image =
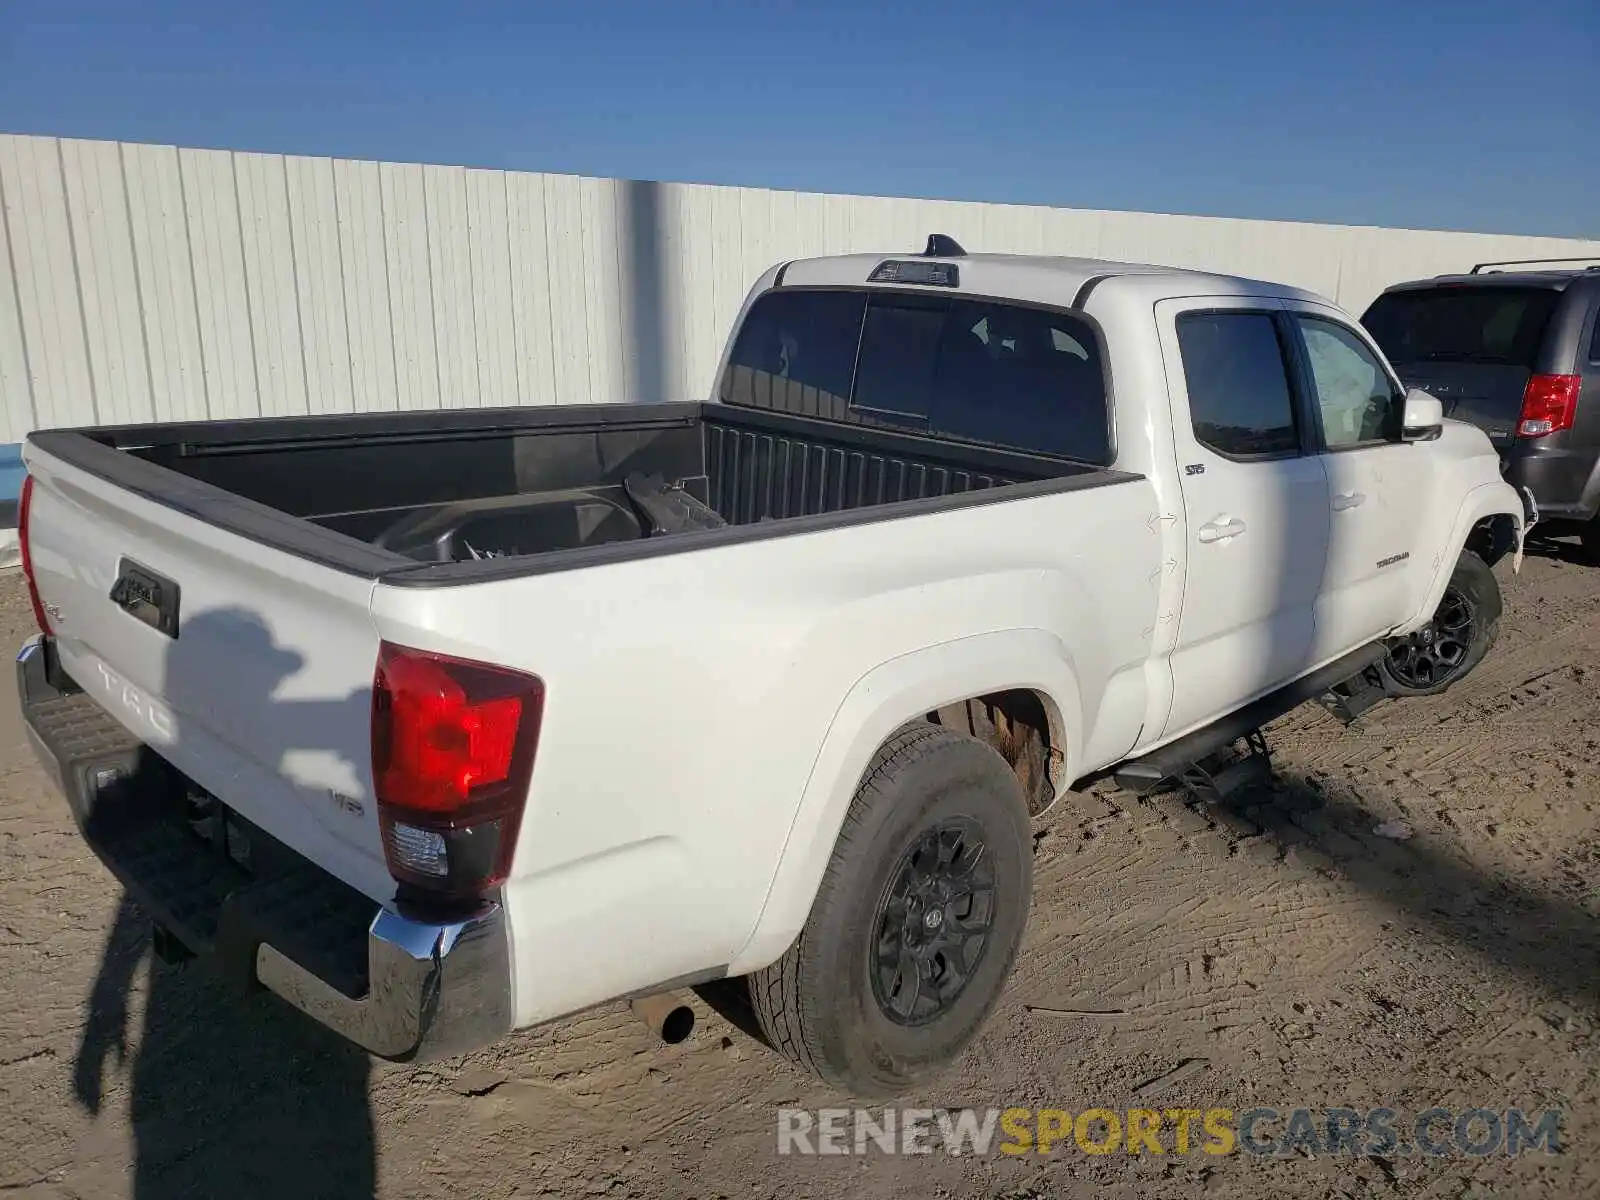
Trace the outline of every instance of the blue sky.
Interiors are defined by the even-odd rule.
[[[1318,4],[1294,0],[1084,3],[1061,0],[770,3],[765,0],[705,0],[437,3],[281,0],[246,7],[226,0],[6,0],[0,7],[0,129],[22,132],[673,180],[1177,212],[1600,237],[1600,0],[1347,0]]]

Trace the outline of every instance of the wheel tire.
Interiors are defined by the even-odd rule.
[[[1000,755],[981,741],[921,723],[899,731],[880,747],[853,799],[809,915],[797,940],[779,960],[748,978],[752,1005],[761,1030],[774,1048],[843,1092],[860,1097],[889,1097],[938,1072],[957,1058],[987,1018],[1004,988],[1020,946],[1031,896],[1032,842],[1026,803],[1019,784]],[[917,1019],[917,1010],[938,999],[915,988],[887,986],[882,980],[888,957],[905,966],[911,940],[926,932],[914,914],[930,922],[937,898],[921,908],[915,896],[901,900],[902,888],[934,887],[917,863],[937,874],[946,850],[929,859],[934,831],[943,831],[937,846],[977,853],[965,879],[989,879],[987,907],[976,899],[983,886],[970,884],[970,900],[942,905],[940,934],[982,921],[980,908],[988,909],[989,930],[974,951],[971,933],[960,942],[970,959],[965,983],[954,983],[948,1007]],[[962,960],[952,953],[944,962],[947,982],[956,979]],[[908,1003],[910,1013],[891,1016],[890,1003]],[[887,944],[879,933],[884,927],[894,927]]]
[[[1498,581],[1485,561],[1472,551],[1462,551],[1439,605],[1426,627],[1406,637],[1392,639],[1389,654],[1378,664],[1386,692],[1395,696],[1439,695],[1472,672],[1496,641],[1503,606]],[[1453,605],[1465,602],[1469,615],[1470,631],[1462,641],[1464,651],[1451,669],[1429,682],[1414,665],[1415,657],[1429,630],[1441,648],[1447,640],[1437,632]]]

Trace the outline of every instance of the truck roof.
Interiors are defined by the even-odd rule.
[[[885,262],[950,264],[959,270],[957,291],[1070,307],[1080,305],[1086,285],[1109,279],[1136,277],[1148,283],[1153,296],[1208,294],[1293,297],[1327,303],[1327,298],[1292,286],[1239,276],[1161,265],[1132,263],[1092,258],[991,253],[937,255],[892,253],[861,253],[795,260],[781,269],[776,279],[780,285],[904,287],[908,280],[872,280],[873,273]]]

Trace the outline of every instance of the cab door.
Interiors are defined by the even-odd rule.
[[[1175,696],[1161,738],[1169,740],[1243,705],[1304,673],[1313,665],[1315,614],[1326,568],[1330,526],[1327,483],[1321,457],[1312,450],[1285,310],[1278,302],[1233,297],[1198,297],[1161,301],[1156,307],[1166,369],[1183,512],[1170,515],[1183,523],[1187,563],[1177,636],[1171,658]]]
[[[1327,660],[1378,639],[1412,615],[1417,531],[1433,481],[1435,456],[1427,444],[1399,441],[1404,391],[1365,332],[1333,310],[1292,300],[1286,303],[1304,391],[1309,398],[1317,448],[1327,474],[1330,527],[1327,571],[1316,604],[1314,657]],[[1431,576],[1432,562],[1421,565]]]

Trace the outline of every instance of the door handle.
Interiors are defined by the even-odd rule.
[[[1332,506],[1335,511],[1343,511],[1358,507],[1364,503],[1366,499],[1365,494],[1358,492],[1334,494]]]
[[[1229,539],[1242,534],[1247,529],[1244,521],[1233,518],[1220,522],[1209,522],[1201,526],[1198,532],[1198,540],[1203,543],[1211,543]]]

